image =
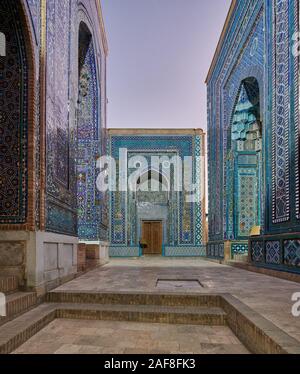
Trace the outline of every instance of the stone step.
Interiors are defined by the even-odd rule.
[[[9,276],[5,277],[0,277],[0,293],[9,294],[14,292],[18,290],[18,278],[14,276]]]
[[[77,304],[65,304],[57,304],[57,318],[78,319],[121,321],[152,323],[181,324],[216,326],[222,326],[226,325],[226,313],[220,308],[191,307],[183,306],[182,307],[149,305],[125,305]]]
[[[0,327],[0,354],[8,354],[12,352],[45,327],[50,323],[56,318],[56,309],[55,304],[51,305],[47,304],[42,304],[18,317],[11,321],[6,323]]]
[[[3,317],[0,316],[0,325],[2,325],[23,313],[27,312],[30,309],[37,305],[37,301],[38,302],[36,293],[32,292],[17,292],[6,296],[6,315],[7,316]]]
[[[220,307],[221,303],[221,299],[220,295],[188,294],[177,294],[155,293],[157,294],[149,293],[130,293],[92,292],[54,291],[47,293],[47,302],[66,303],[88,304],[129,305],[145,305],[168,306],[174,306],[205,307],[209,308]]]
[[[203,324],[207,325],[224,324],[228,325],[240,340],[252,353],[261,354],[300,354],[300,346],[299,342],[259,315],[231,295],[222,295],[222,308],[209,308],[193,306],[179,306],[175,307],[152,305],[111,305],[75,303],[47,303],[41,304],[0,327],[0,354],[12,352],[41,330],[48,324],[57,318],[123,321],[132,321],[196,325]]]
[[[57,318],[61,318],[91,320],[124,321],[158,323],[201,325],[222,326],[226,325],[226,314],[219,308],[179,307],[154,306],[144,305],[110,305],[88,304],[44,303],[16,318],[0,327],[0,354],[7,354],[12,352],[41,330],[51,322]]]
[[[226,325],[226,313],[220,308],[215,305],[220,303],[217,295],[212,296],[198,295],[193,296],[177,295],[124,294],[114,294],[110,293],[96,294],[77,294],[50,292],[47,297],[53,302],[37,305],[38,301],[35,293],[25,293],[19,292],[7,296],[7,317],[0,319],[0,353],[10,353],[34,335],[49,323],[56,318],[87,319],[121,321],[149,322],[156,323],[185,324],[208,325],[215,326]],[[86,302],[92,299],[94,303]],[[185,306],[187,301],[191,306]],[[66,303],[65,299],[72,300]],[[143,301],[147,302],[144,306]]]

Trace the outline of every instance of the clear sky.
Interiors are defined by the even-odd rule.
[[[214,52],[224,24],[231,0],[102,0],[103,12],[109,47],[107,83],[108,95],[108,127],[151,128],[201,128],[206,129],[206,87],[204,83]]]

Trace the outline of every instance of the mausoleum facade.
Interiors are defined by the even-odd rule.
[[[208,159],[209,181],[209,240],[207,253],[209,257],[232,259],[249,254],[249,259],[255,266],[295,272],[299,272],[300,260],[299,150],[299,0],[240,0],[233,1],[207,78],[208,98]]]
[[[0,271],[2,276],[13,275],[18,277],[20,285],[44,291],[77,274],[77,253],[79,240],[90,240],[107,247],[107,204],[96,191],[96,159],[106,151],[106,58],[108,50],[99,0],[1,0],[0,5],[0,215]]]
[[[138,130],[115,129],[108,132],[109,146],[109,154],[116,162],[116,172],[117,178],[115,190],[110,192],[110,257],[136,257],[146,254],[153,254],[171,257],[176,256],[205,256],[206,233],[205,194],[205,135],[202,130]],[[129,180],[127,191],[123,188],[126,184]]]

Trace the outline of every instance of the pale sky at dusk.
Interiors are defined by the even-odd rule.
[[[230,4],[232,0],[102,0],[103,11],[109,47],[107,83],[109,104],[108,109],[108,127],[163,128],[206,128],[206,87],[204,83]]]

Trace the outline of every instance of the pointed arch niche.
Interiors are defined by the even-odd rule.
[[[96,162],[100,152],[99,109],[99,100],[97,71],[93,39],[90,30],[84,22],[81,22],[79,28],[79,53],[78,64],[79,68],[78,87],[77,133],[78,150],[77,157],[77,193],[78,215],[78,234],[80,239],[90,241],[95,241],[99,240],[99,230],[100,210],[99,198],[96,189]]]
[[[261,220],[262,155],[262,126],[260,108],[260,99],[259,84],[255,78],[250,77],[242,81],[235,104],[229,129],[227,151],[226,170],[228,181],[226,194],[228,207],[227,218],[227,227],[228,239],[235,240],[247,240],[253,228],[259,228]]]

